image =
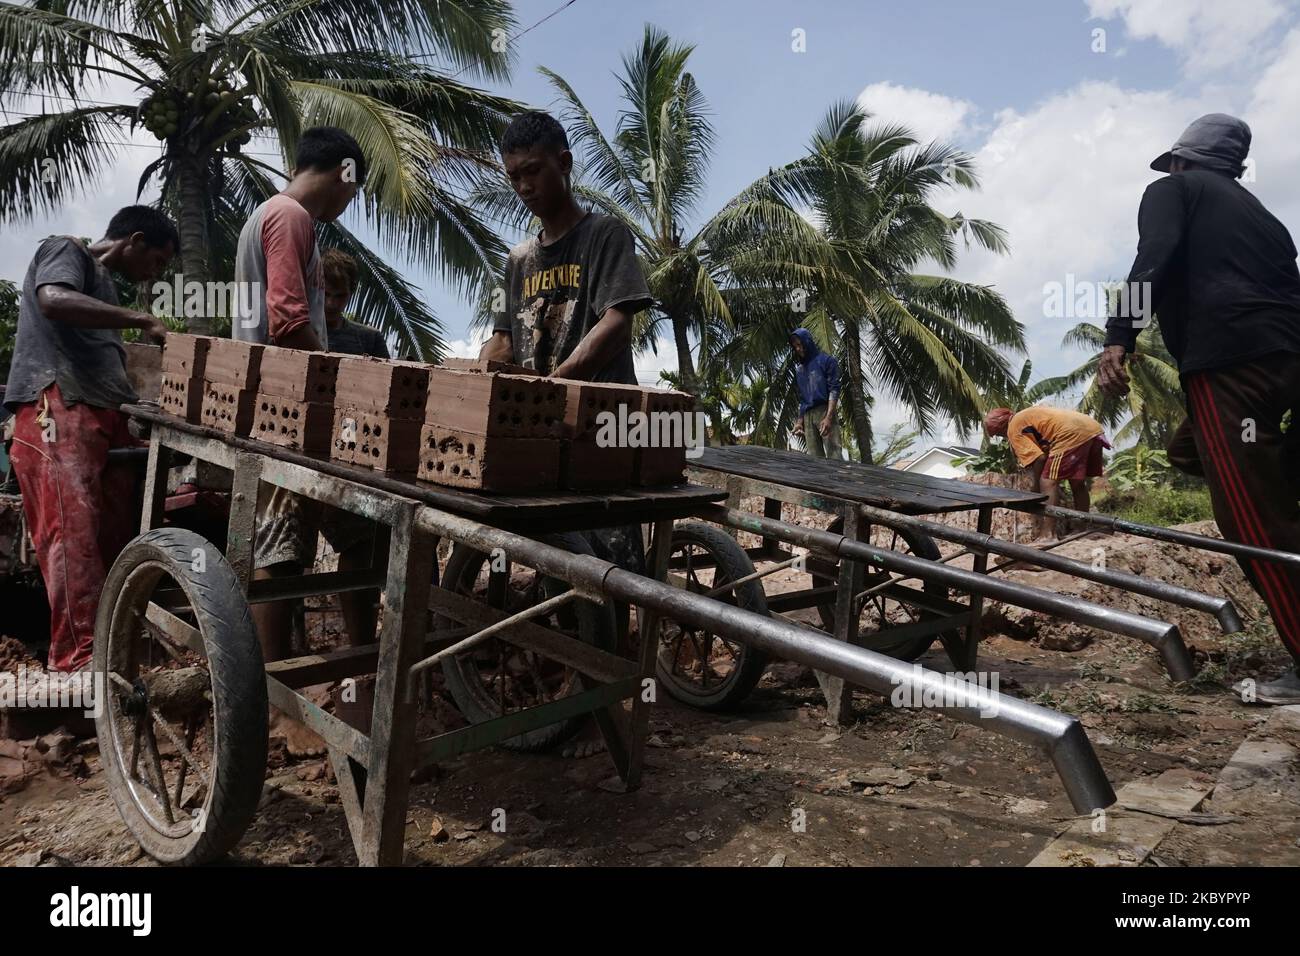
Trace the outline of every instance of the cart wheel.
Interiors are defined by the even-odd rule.
[[[579,693],[583,690],[578,671],[530,651],[491,637],[480,646],[441,662],[446,685],[463,716],[472,723],[480,723]],[[503,570],[491,570],[485,554],[457,543],[443,572],[444,586],[453,592],[484,601],[491,607],[513,614],[570,590],[567,583],[542,575],[534,569],[507,563]],[[617,640],[613,608],[576,600],[532,621],[577,638],[602,650],[613,651]],[[574,735],[582,726],[585,714],[523,733],[500,743],[508,749],[527,752],[546,750]],[[541,537],[542,542],[579,554],[592,554],[591,546],[579,534],[569,533]],[[434,616],[434,630],[456,627],[458,623],[443,616]]]
[[[757,649],[665,617],[661,619],[659,652],[656,663],[657,678],[675,699],[703,710],[720,711],[736,707],[749,695],[765,670],[769,658]],[[715,527],[699,522],[685,522],[674,526],[669,564],[670,582],[696,593],[706,593],[755,573],[751,559],[732,537]],[[715,600],[766,616],[769,612],[760,579],[715,594]]]
[[[888,628],[936,618],[937,612],[925,610],[908,602],[876,593],[856,600],[859,622],[857,645],[906,661],[916,660],[939,638],[937,634],[892,641],[887,635],[873,639],[872,635]],[[933,538],[923,533],[875,526],[875,542],[878,546],[931,560],[940,560],[941,554]],[[898,584],[899,588],[914,590],[927,596],[946,599],[950,593],[943,583],[929,581],[922,583],[914,579]],[[890,573],[868,564],[864,569],[863,590],[867,590],[888,580]],[[836,623],[835,604],[834,600],[817,607],[825,629],[834,633]],[[837,584],[836,579],[814,576],[813,583],[818,587]],[[831,533],[842,533],[844,519],[836,518],[827,529]]]
[[[253,818],[262,791],[267,760],[268,702],[263,660],[245,597],[233,571],[218,548],[190,530],[167,528],[149,531],[129,543],[109,570],[97,614],[93,666],[104,682],[96,720],[99,747],[109,790],[127,827],[149,855],[164,863],[197,865],[219,858],[235,846]],[[173,636],[146,616],[151,612],[158,618],[171,614]]]

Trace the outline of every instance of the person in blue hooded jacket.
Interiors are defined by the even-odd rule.
[[[815,457],[839,459],[841,455],[835,419],[840,390],[838,362],[834,357],[820,350],[808,329],[799,328],[792,333],[789,339],[797,361],[796,374],[800,403],[799,416],[794,427],[794,434],[804,440],[806,450]]]

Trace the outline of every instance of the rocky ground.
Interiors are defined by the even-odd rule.
[[[929,712],[895,709],[878,696],[858,694],[851,727],[831,727],[813,675],[797,665],[774,663],[744,707],[731,715],[705,714],[663,699],[653,714],[647,777],[639,792],[621,793],[605,755],[583,760],[486,750],[440,765],[413,787],[405,854],[411,865],[842,865],[887,864],[1025,865],[1076,820],[1049,763],[1025,746]],[[1119,861],[1157,865],[1300,863],[1294,807],[1300,792],[1300,721],[1279,727],[1268,709],[1243,705],[1227,688],[1243,676],[1274,677],[1285,657],[1256,597],[1232,562],[1123,536],[1095,535],[1064,545],[1061,553],[1154,576],[1235,598],[1248,624],[1243,633],[1224,637],[1209,617],[1096,587],[1050,572],[1009,571],[1007,577],[1178,622],[1202,667],[1197,680],[1175,687],[1164,674],[1153,649],[1140,642],[997,606],[988,607],[980,668],[996,673],[1002,691],[1080,716],[1116,789],[1141,778],[1177,781],[1212,792],[1195,813],[1169,819],[1156,845],[1120,852]],[[151,864],[124,828],[105,787],[94,742],[59,733],[26,740],[0,740],[0,865]],[[234,864],[351,865],[355,857],[328,764],[282,737],[273,741],[261,812],[230,860]],[[1233,757],[1245,741],[1270,758],[1270,775],[1244,773]],[[313,614],[313,645],[331,643],[339,631],[336,613]],[[451,727],[460,719],[440,693],[424,721]],[[805,585],[807,578],[787,571],[768,580],[769,592]],[[1105,861],[1086,848],[1065,854],[1064,862],[1085,866]],[[947,661],[933,649],[922,662],[943,669]],[[5,667],[18,652],[4,644]]]

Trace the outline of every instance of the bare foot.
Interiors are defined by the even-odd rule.
[[[585,759],[606,751],[606,745],[597,725],[594,720],[589,720],[577,738],[566,744],[562,752],[563,758],[578,759]]]
[[[277,710],[272,709],[270,721],[269,738],[273,740],[280,739],[284,740],[288,754],[293,757],[320,756],[328,751],[324,740],[314,732],[302,724]]]

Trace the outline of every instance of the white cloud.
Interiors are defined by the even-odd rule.
[[[858,105],[872,113],[878,122],[905,125],[913,131],[921,142],[937,140],[952,142],[970,132],[976,109],[973,103],[920,89],[900,86],[887,82],[878,82],[865,87],[857,98]]]
[[[1248,186],[1294,232],[1300,222],[1300,137],[1295,136],[1295,118],[1300,112],[1300,28],[1295,28],[1258,61],[1249,83],[1238,82],[1190,92],[1170,90],[1136,91],[1108,82],[1086,82],[1051,96],[1022,111],[1005,109],[996,113],[986,137],[974,152],[982,190],[958,193],[942,203],[951,210],[997,222],[1007,230],[1012,254],[1000,257],[975,248],[959,257],[957,277],[993,286],[1006,297],[1018,319],[1025,324],[1036,377],[1063,372],[1083,359],[1082,352],[1061,349],[1061,337],[1079,319],[1045,317],[1043,286],[1050,282],[1066,283],[1068,275],[1097,282],[1125,277],[1136,249],[1136,211],[1144,188],[1159,175],[1148,168],[1149,161],[1169,146],[1192,119],[1211,111],[1237,112],[1253,126],[1257,180]],[[882,402],[877,415],[880,429],[905,418],[903,411]]]
[[[1012,253],[1002,257],[974,248],[959,255],[956,277],[994,287],[1006,297],[1017,318],[1023,323],[1036,378],[1067,371],[1083,358],[1080,353],[1060,349],[1062,335],[1079,320],[1044,317],[1044,284],[1066,281],[1067,274],[1096,282],[1125,277],[1137,241],[1136,212],[1144,187],[1159,175],[1148,168],[1149,161],[1168,147],[1191,119],[1222,105],[1205,103],[1171,92],[1129,91],[1113,83],[1086,82],[1046,98],[1027,110],[1000,109],[982,132],[969,123],[978,112],[974,105],[922,90],[879,84],[866,88],[890,87],[884,99],[896,105],[878,111],[882,119],[912,122],[919,115],[928,135],[950,140],[964,132],[978,137],[971,146],[982,189],[944,194],[939,201],[942,208],[993,221],[1007,229]],[[908,411],[881,395],[872,418],[878,435],[897,423],[911,423]],[[957,434],[951,423],[943,420],[923,441],[952,442],[971,438]],[[1011,361],[1017,371],[1022,357]]]
[[[1206,110],[1199,104],[1167,92],[1133,92],[1111,83],[1089,82],[1048,98],[1027,111],[1001,110],[986,141],[974,154],[983,189],[979,192],[959,194],[949,201],[964,214],[991,220],[1007,229],[1012,254],[1000,257],[975,249],[961,257],[956,273],[960,278],[995,286],[1007,299],[1019,320],[1026,324],[1031,353],[1039,373],[1062,371],[1071,358],[1060,353],[1060,339],[1076,319],[1051,319],[1044,317],[1043,286],[1050,282],[1066,283],[1068,275],[1096,282],[1124,278],[1136,245],[1136,211],[1144,187],[1159,175],[1148,169],[1150,160],[1167,148],[1188,120]]]
[[[5,222],[0,231],[0,277],[21,283],[40,240],[50,235],[70,235],[90,237],[93,241],[101,238],[112,215],[120,208],[137,202],[136,190],[141,173],[161,152],[158,142],[142,127],[129,134],[126,124],[120,124],[118,138],[124,145],[116,151],[116,158],[98,179],[63,203],[52,214],[38,210],[29,222]],[[140,97],[129,81],[113,79],[102,85],[93,87],[84,94],[87,100],[94,102],[130,102]],[[6,125],[24,118],[19,113],[40,113],[43,100],[29,97],[13,97],[6,100],[7,115],[0,116],[0,122]],[[50,99],[43,102],[46,111],[73,107],[71,102]],[[139,201],[149,202],[156,198],[157,192],[151,187]]]
[[[1297,134],[1296,120],[1300,113],[1300,27],[1288,33],[1280,45],[1275,59],[1264,68],[1255,84],[1248,107],[1243,115],[1252,128],[1252,156],[1255,161],[1255,181],[1250,187],[1272,212],[1291,228],[1293,235],[1300,229],[1300,184],[1296,181],[1300,168],[1300,138]]]
[[[476,359],[488,337],[489,332],[485,329],[471,329],[469,340],[462,339],[451,340],[446,343],[448,357]]]
[[[119,160],[97,182],[84,192],[65,202],[52,214],[37,210],[31,221],[6,223],[0,231],[0,278],[7,278],[21,284],[39,242],[49,235],[70,235],[88,237],[93,241],[101,238],[112,216],[118,209],[138,202],[151,202],[157,196],[156,189],[149,190],[137,201],[136,194],[138,180],[146,165],[158,156],[157,150],[130,147],[119,150]],[[144,141],[140,136],[130,141],[144,146]]]
[[[656,340],[656,350],[634,355],[634,365],[637,379],[642,386],[664,387],[658,376],[663,369],[675,373],[678,369],[678,352],[671,337],[659,336]]]
[[[1154,39],[1184,56],[1189,72],[1218,69],[1237,63],[1246,62],[1268,44],[1270,36],[1287,16],[1287,6],[1282,0],[1112,0],[1086,0],[1092,18],[1107,20],[1122,18],[1128,33],[1133,39]]]

